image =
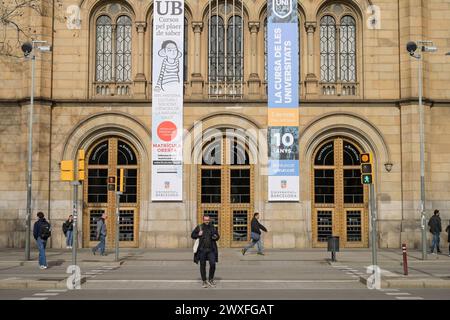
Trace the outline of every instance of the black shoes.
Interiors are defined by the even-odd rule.
[[[93,248],[92,251],[93,255],[96,255],[96,252]]]
[[[261,252],[257,252],[258,255],[263,255],[264,257],[265,254]]]
[[[246,251],[247,250],[243,249],[241,251],[242,255],[245,255]]]

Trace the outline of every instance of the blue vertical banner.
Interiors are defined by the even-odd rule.
[[[296,0],[268,0],[268,93],[268,158],[269,162],[268,185],[268,201],[299,201],[299,196],[299,94],[298,89],[299,85],[298,36],[298,27],[297,4]]]

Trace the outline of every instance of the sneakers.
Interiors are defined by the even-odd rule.
[[[43,269],[47,269],[47,266],[41,265],[39,268],[43,270]]]
[[[209,280],[209,285],[212,287],[216,287],[216,282],[213,280]]]
[[[93,247],[92,251],[93,255],[96,255],[96,249],[95,251]]]
[[[204,288],[208,288],[208,284],[207,281],[203,281],[202,286]]]
[[[257,252],[258,255],[263,255],[264,257],[265,254],[261,252]]]
[[[247,250],[243,249],[241,251],[242,255],[245,255],[246,251]]]

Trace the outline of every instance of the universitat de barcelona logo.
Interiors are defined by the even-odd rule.
[[[283,19],[287,17],[291,14],[292,10],[292,0],[272,0],[272,10],[275,15]]]

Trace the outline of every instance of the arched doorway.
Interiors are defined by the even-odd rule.
[[[202,152],[202,164],[198,166],[198,199],[197,221],[201,223],[203,215],[209,215],[222,236],[218,243],[222,247],[240,247],[250,239],[250,222],[253,214],[254,194],[254,165],[250,163],[248,144],[239,137],[227,136],[224,131],[222,134],[211,138],[204,144]]]
[[[368,187],[361,184],[360,160],[361,148],[347,138],[336,137],[323,143],[318,147],[313,156],[312,167],[312,215],[313,247],[326,247],[328,236],[340,236],[340,247],[368,247]]]
[[[96,230],[96,223],[99,217],[104,213],[108,214],[107,225],[108,234],[107,239],[107,246],[111,247],[114,246],[116,228],[115,224],[116,218],[116,194],[112,191],[108,191],[107,184],[107,178],[111,176],[119,177],[119,169],[125,169],[125,189],[120,198],[119,215],[119,243],[120,247],[138,247],[138,240],[139,230],[138,226],[139,218],[139,191],[140,187],[139,174],[139,161],[135,148],[123,139],[115,137],[100,140],[89,149],[87,155],[87,179],[84,185],[83,242],[84,247],[93,247],[97,242],[95,238]]]

